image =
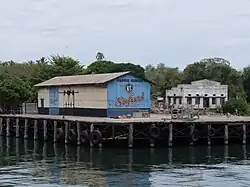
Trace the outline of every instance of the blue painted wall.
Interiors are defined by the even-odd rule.
[[[49,114],[52,115],[59,115],[59,88],[55,87],[50,87],[49,90]]]
[[[150,83],[147,82],[143,80],[128,74],[124,76],[112,81],[108,84],[107,91],[108,91],[107,96],[107,116],[110,117],[114,117],[122,115],[130,114],[132,115],[134,111],[145,110],[150,110]]]

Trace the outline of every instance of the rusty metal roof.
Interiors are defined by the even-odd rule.
[[[113,73],[95,74],[82,75],[70,76],[62,76],[56,77],[35,85],[37,87],[55,86],[72,85],[84,85],[99,84],[103,84],[130,73],[129,71],[125,72]]]

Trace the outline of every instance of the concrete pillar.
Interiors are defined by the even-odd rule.
[[[187,103],[187,100],[184,96],[180,99],[182,99],[182,104],[184,107]]]
[[[168,104],[173,104],[173,102],[174,98],[172,96],[170,99],[170,103]]]
[[[202,110],[203,106],[203,97],[200,98],[200,103],[199,108],[201,108]]]
[[[209,97],[209,108],[213,107],[212,106],[212,99],[213,98]]]
[[[219,106],[221,105],[220,100],[221,102],[220,97],[217,97],[216,100],[216,105]]]
[[[191,102],[192,100],[191,105],[195,105],[195,98],[191,98]]]

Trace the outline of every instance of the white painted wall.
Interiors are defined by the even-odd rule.
[[[44,99],[44,107],[49,107],[49,89],[46,87],[41,87],[40,89],[39,87],[38,94],[38,107],[41,107],[41,103],[40,99]]]
[[[226,85],[222,85],[218,82],[206,80],[202,80],[198,81],[195,81],[190,84],[181,84],[176,87],[169,89],[171,90],[166,90],[166,104],[173,104],[174,104],[174,100],[173,97],[175,96],[179,96],[176,101],[175,107],[182,106],[183,104],[188,106],[187,101],[187,97],[189,97],[189,93],[191,95],[192,99],[192,106],[195,108],[203,108],[203,98],[210,98],[209,103],[210,101],[209,108],[215,108],[221,105],[220,102],[220,97],[224,97],[226,102],[228,99],[228,86]],[[200,101],[200,105],[195,104],[195,96],[196,98],[198,93],[200,95],[197,97],[201,97]],[[216,103],[212,105],[212,98],[216,98]],[[179,99],[182,99],[182,104],[179,104]],[[171,97],[171,99],[170,103],[169,102],[167,97]]]

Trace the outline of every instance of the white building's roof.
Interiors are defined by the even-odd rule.
[[[200,84],[205,85],[220,85],[220,82],[210,80],[206,79],[201,79],[203,80],[193,81],[190,83],[193,85],[202,85]]]

